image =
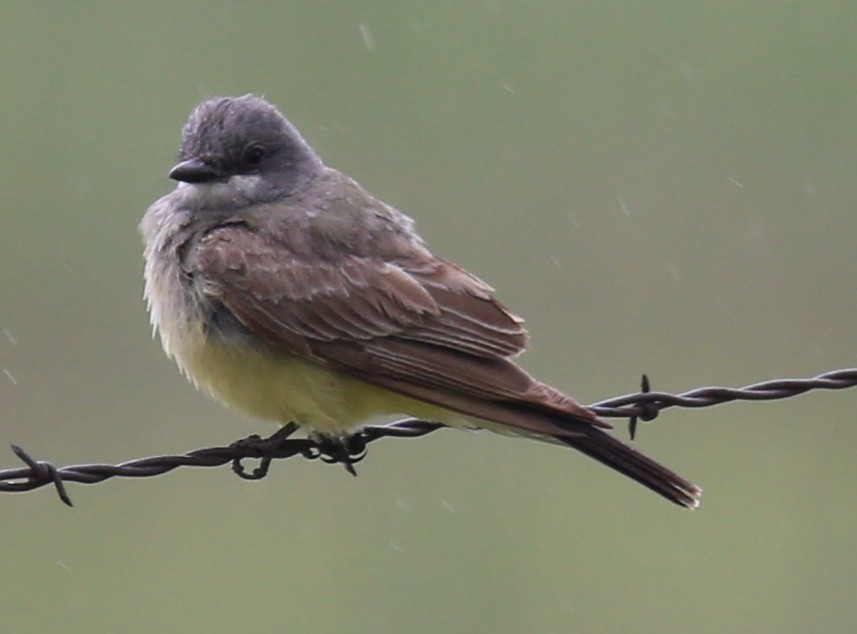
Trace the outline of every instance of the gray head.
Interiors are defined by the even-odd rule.
[[[297,131],[273,105],[254,95],[216,98],[203,102],[192,111],[183,129],[179,161],[169,173],[171,179],[198,186],[200,196],[215,204],[221,196],[236,202],[243,198],[249,203],[273,200],[301,190],[321,170],[322,162]]]

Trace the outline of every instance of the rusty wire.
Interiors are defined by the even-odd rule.
[[[260,479],[266,475],[271,461],[300,455],[308,459],[320,459],[325,462],[343,464],[350,473],[356,475],[353,465],[365,457],[366,446],[373,441],[387,437],[409,438],[423,436],[445,426],[441,424],[414,419],[407,419],[393,424],[382,426],[368,426],[346,439],[335,441],[319,437],[291,438],[298,426],[290,423],[267,439],[254,436],[237,441],[229,446],[205,448],[178,455],[162,455],[133,460],[114,465],[104,464],[84,464],[57,468],[49,462],[35,460],[19,446],[12,444],[12,451],[25,463],[24,467],[0,470],[0,492],[23,492],[53,484],[60,499],[68,506],[72,506],[64,482],[94,484],[115,477],[139,478],[160,475],[184,466],[213,467],[231,463],[234,472],[244,479]],[[828,372],[809,379],[779,379],[750,385],[740,388],[704,387],[677,395],[650,391],[648,379],[644,375],[640,392],[612,398],[592,404],[588,408],[601,417],[629,418],[632,438],[638,419],[650,421],[661,411],[670,407],[701,408],[738,400],[753,401],[782,399],[799,395],[812,390],[836,390],[857,386],[857,367]],[[246,459],[260,459],[260,466],[248,473],[241,462]]]

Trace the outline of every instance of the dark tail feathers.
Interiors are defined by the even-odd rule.
[[[647,487],[675,504],[693,509],[697,507],[702,490],[670,470],[612,436],[594,427],[590,427],[580,434],[556,436],[557,440],[595,459]]]

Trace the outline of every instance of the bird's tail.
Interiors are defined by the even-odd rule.
[[[696,508],[699,504],[701,489],[650,458],[607,433],[596,427],[589,427],[578,430],[583,433],[555,436],[556,440],[585,454],[640,483],[675,504],[689,508]]]
[[[403,404],[402,411],[426,420],[438,421],[453,427],[482,428],[506,435],[522,436],[569,446],[593,458],[638,482],[672,502],[683,507],[694,508],[698,506],[701,490],[693,484],[604,431],[613,427],[569,397],[546,385],[538,383],[507,359],[481,359],[460,355],[468,364],[461,374],[471,367],[494,373],[478,385],[482,391],[491,377],[501,376],[507,386],[522,382],[525,387],[515,386],[520,397],[514,400],[477,396],[464,390],[451,390],[445,382],[442,387],[397,379],[380,373],[372,374],[364,378],[378,386],[413,399]],[[453,353],[446,351],[441,359],[447,359]],[[401,348],[407,344],[397,340],[396,345]],[[449,385],[457,385],[451,378]]]

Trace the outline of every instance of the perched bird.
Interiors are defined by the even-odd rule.
[[[520,318],[495,299],[492,287],[453,263],[431,254],[413,228],[413,220],[376,198],[345,174],[325,166],[310,146],[278,110],[259,96],[214,98],[197,105],[184,126],[178,162],[168,174],[179,185],[149,208],[140,224],[145,244],[145,292],[152,323],[167,353],[197,387],[229,406],[282,424],[293,423],[318,436],[341,440],[378,415],[404,414],[461,428],[480,428],[567,445],[628,476],[678,505],[695,508],[701,491],[696,486],[607,433],[611,426],[562,392],[531,377],[511,359],[527,347],[527,335]]]

